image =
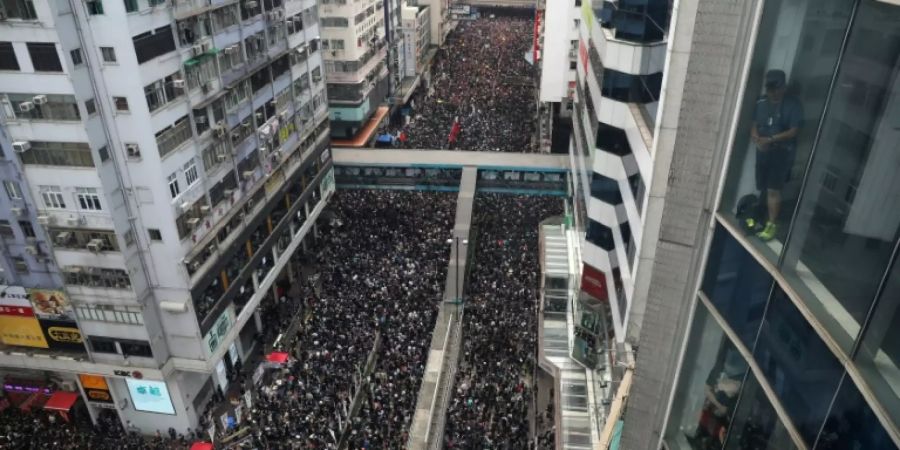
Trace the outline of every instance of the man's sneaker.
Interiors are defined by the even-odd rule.
[[[772,240],[775,236],[776,230],[776,225],[772,222],[767,222],[765,227],[763,230],[756,234],[758,238],[765,242]]]

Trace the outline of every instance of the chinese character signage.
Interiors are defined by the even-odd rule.
[[[50,349],[68,351],[85,352],[82,334],[74,321],[66,320],[62,320],[40,319],[39,323]]]
[[[35,315],[34,309],[24,288],[17,286],[0,286],[0,342],[7,345],[43,348],[48,348],[49,346],[40,325]]]
[[[230,328],[233,322],[231,308],[228,308],[222,313],[213,325],[205,338],[211,355],[218,347],[221,341],[226,335]]]
[[[333,166],[328,172],[322,179],[320,185],[323,197],[327,196],[331,192],[335,191],[335,186],[334,171]]]
[[[606,276],[603,272],[590,266],[591,265],[583,264],[581,290],[597,301],[604,302],[608,302],[608,290]]]
[[[126,378],[126,382],[132,401],[135,410],[149,412],[173,415],[176,413],[170,397],[166,383],[162,381],[142,380],[131,378]]]

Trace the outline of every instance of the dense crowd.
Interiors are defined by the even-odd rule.
[[[421,88],[412,101],[413,120],[402,132],[404,147],[426,149],[450,148],[464,150],[519,152],[534,152],[535,108],[534,69],[524,58],[532,43],[533,24],[532,19],[497,17],[460,22],[436,57],[432,69],[431,87]]]
[[[155,436],[146,436],[133,432],[126,432],[116,414],[108,410],[100,411],[96,424],[90,424],[86,411],[79,411],[83,414],[73,416],[72,421],[66,421],[55,413],[25,413],[14,407],[10,407],[0,412],[0,449],[31,450],[35,449],[74,450],[122,450],[126,449],[149,450],[186,450],[195,436],[178,434],[173,428],[164,434],[157,430]]]
[[[528,412],[531,401],[531,380],[536,344],[536,312],[539,290],[538,234],[540,220],[563,213],[563,201],[556,197],[532,197],[483,194],[476,198],[476,214],[474,226],[478,233],[475,263],[467,293],[464,316],[464,342],[445,432],[445,446],[449,449],[527,449],[531,447]]]
[[[314,249],[321,291],[303,293],[311,299],[303,328],[288,348],[294,357],[272,383],[261,388],[251,419],[257,428],[260,440],[272,448],[333,448],[345,423],[353,389],[361,381],[353,377],[363,367],[378,335],[380,339],[374,373],[365,383],[372,390],[351,429],[350,448],[402,448],[414,408],[436,314],[440,302],[449,251],[446,241],[453,226],[455,195],[440,193],[418,193],[394,191],[340,191],[333,200],[319,240]]]

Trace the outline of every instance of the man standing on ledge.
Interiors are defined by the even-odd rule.
[[[767,208],[767,223],[756,235],[763,241],[768,241],[775,237],[776,225],[781,205],[781,191],[789,177],[794,158],[796,143],[796,137],[799,131],[803,115],[801,103],[794,96],[786,96],[786,76],[783,70],[769,70],[765,76],[766,94],[756,102],[751,137],[757,147],[756,168],[756,184],[761,196],[765,195]],[[750,223],[753,219],[747,219],[751,228],[756,228],[756,224]]]

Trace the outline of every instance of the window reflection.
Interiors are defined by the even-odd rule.
[[[823,124],[821,138],[817,147],[785,258],[784,270],[811,308],[842,346],[849,351],[869,310],[887,267],[900,227],[900,180],[897,176],[900,108],[900,30],[900,8],[868,0],[861,4],[854,23]]]
[[[812,445],[825,419],[825,415],[837,389],[840,378],[844,371],[843,367],[800,312],[781,289],[776,289],[769,304],[754,351],[754,356],[761,370],[807,444]]]
[[[845,375],[841,388],[838,393],[816,446],[816,450],[872,449],[885,450],[897,450],[897,446],[893,442],[861,395],[851,379]]]
[[[725,448],[727,450],[787,450],[796,448],[786,429],[777,416],[776,412],[766,396],[755,376],[751,374],[747,378],[732,423],[732,427]]]
[[[747,369],[746,362],[701,302],[696,312],[673,408],[665,438],[671,450],[701,450],[722,449]]]
[[[724,211],[745,227],[752,240],[768,257],[775,259],[780,253],[798,197],[803,173],[809,159],[819,119],[824,108],[828,88],[841,48],[853,4],[844,0],[769,0],[765,5],[748,79],[722,203]]]

